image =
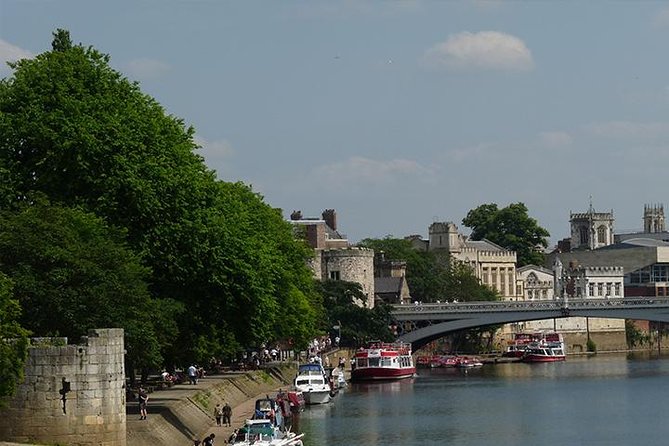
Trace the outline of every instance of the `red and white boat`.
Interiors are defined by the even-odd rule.
[[[524,362],[550,362],[563,361],[566,359],[565,346],[561,333],[546,333],[539,341],[528,344],[521,359]]]
[[[373,341],[368,344],[367,348],[362,348],[355,353],[351,377],[351,381],[378,380],[392,380],[406,378],[414,376],[416,371],[411,354],[411,345],[404,343],[385,343]]]

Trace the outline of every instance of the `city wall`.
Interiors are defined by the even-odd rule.
[[[64,444],[72,446],[102,445],[107,446],[126,446],[125,380],[124,363],[124,335],[122,329],[94,329],[76,345],[67,345],[67,338],[45,338],[33,339],[25,367],[25,379],[18,387],[15,395],[4,409],[0,409],[0,436],[3,440],[24,443]]]

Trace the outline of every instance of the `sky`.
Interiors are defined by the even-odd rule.
[[[323,209],[336,208],[339,228],[350,240],[419,234],[425,236],[432,221],[452,221],[466,234],[461,222],[469,210],[485,203],[525,203],[531,216],[551,233],[550,244],[569,236],[569,212],[586,212],[591,202],[597,212],[614,212],[616,233],[642,229],[643,204],[669,204],[669,2],[637,1],[346,1],[117,0],[110,2],[83,0],[0,0],[0,77],[12,76],[4,61],[36,55],[51,48],[52,33],[59,27],[70,31],[72,40],[111,55],[111,66],[133,81],[171,113],[195,128],[199,152],[221,180],[245,182],[287,216],[300,209],[305,217],[319,217]]]

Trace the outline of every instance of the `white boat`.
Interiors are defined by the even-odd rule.
[[[317,404],[323,404],[328,403],[331,399],[333,390],[328,377],[322,366],[318,363],[302,364],[299,367],[297,376],[294,382],[294,387],[303,394],[306,404],[310,405]]]
[[[303,446],[302,438],[305,434],[298,434],[291,432],[283,432],[273,425],[271,421],[267,419],[247,419],[243,427],[237,430],[236,436],[227,443],[242,446],[247,446],[251,445],[258,446]]]

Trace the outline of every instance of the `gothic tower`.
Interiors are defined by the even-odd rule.
[[[612,244],[614,243],[613,226],[614,222],[613,211],[609,212],[595,212],[591,201],[588,212],[582,213],[570,213],[571,237],[571,250],[591,250]]]
[[[644,233],[652,233],[665,232],[665,221],[664,216],[663,205],[644,205],[644,214],[643,218],[644,226]]]

